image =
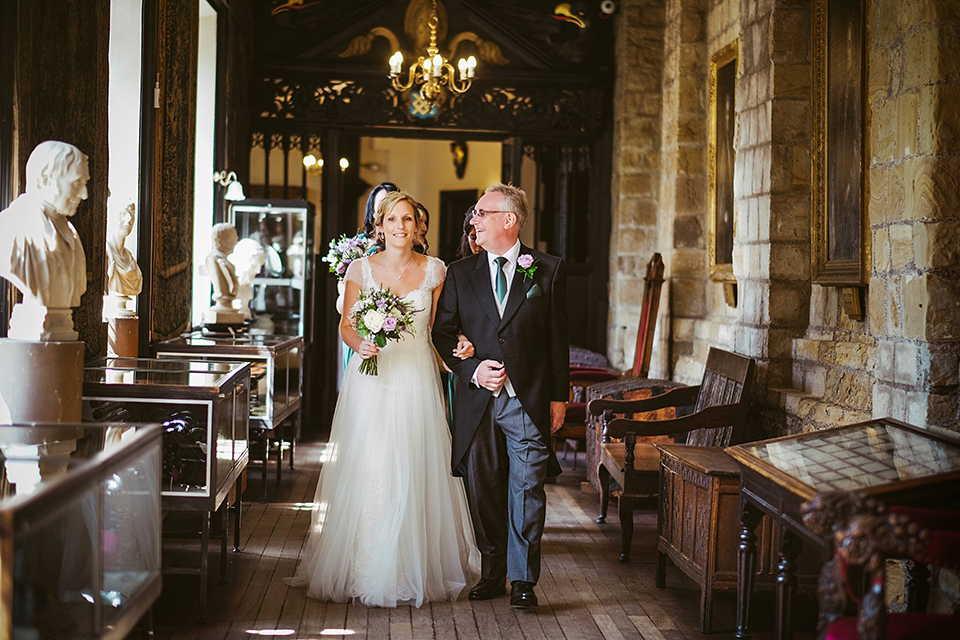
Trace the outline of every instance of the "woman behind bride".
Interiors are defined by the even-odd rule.
[[[422,605],[425,601],[454,600],[479,577],[480,563],[462,481],[450,474],[451,436],[446,420],[439,373],[430,335],[437,302],[446,272],[441,260],[414,252],[420,222],[415,200],[404,192],[389,193],[377,209],[375,223],[381,252],[353,261],[346,272],[345,304],[340,326],[341,337],[360,357],[351,358],[336,407],[327,453],[318,484],[311,527],[300,566],[288,584],[308,587],[308,596],[341,602],[355,600],[369,606]],[[360,337],[348,318],[361,290],[387,288],[415,306],[413,333],[380,349],[374,342]],[[377,356],[379,375],[365,375],[358,370],[361,361]],[[473,347],[467,343],[458,355],[469,358]]]

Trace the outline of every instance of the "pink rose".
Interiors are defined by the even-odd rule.
[[[533,256],[529,254],[523,254],[518,257],[517,263],[520,267],[524,269],[528,268],[533,265],[534,260]]]
[[[382,327],[383,330],[389,332],[395,330],[398,322],[396,318],[392,316],[387,316],[383,322]]]

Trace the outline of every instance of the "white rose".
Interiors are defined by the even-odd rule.
[[[379,332],[385,319],[384,315],[374,309],[369,309],[363,316],[363,324],[370,332],[375,333]]]

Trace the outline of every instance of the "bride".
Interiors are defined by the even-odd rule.
[[[312,521],[301,564],[288,584],[308,587],[308,596],[342,602],[354,599],[368,606],[421,605],[428,601],[455,599],[479,577],[480,557],[475,542],[462,481],[450,474],[451,437],[445,415],[438,368],[430,332],[445,271],[443,261],[413,252],[419,222],[415,200],[402,191],[388,194],[377,210],[375,222],[380,252],[352,262],[346,273],[345,309],[340,326],[341,337],[359,356],[350,360],[335,411],[327,453],[318,484]],[[360,337],[348,319],[361,289],[386,288],[414,304],[414,333],[379,349],[374,342]],[[378,358],[379,376],[361,374],[358,369],[361,359]],[[460,345],[460,357],[469,357],[472,345]]]

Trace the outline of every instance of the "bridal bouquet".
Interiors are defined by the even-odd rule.
[[[362,234],[352,237],[343,235],[330,241],[328,253],[321,260],[329,264],[329,271],[337,276],[342,281],[349,265],[352,261],[364,256],[369,244],[369,239]]]
[[[401,340],[403,331],[413,335],[412,316],[417,310],[413,308],[413,303],[402,300],[388,289],[375,289],[371,290],[361,290],[349,316],[351,324],[361,337],[373,341],[381,348],[387,344],[387,340]],[[378,375],[377,356],[361,361],[359,368],[360,372],[369,375]]]

